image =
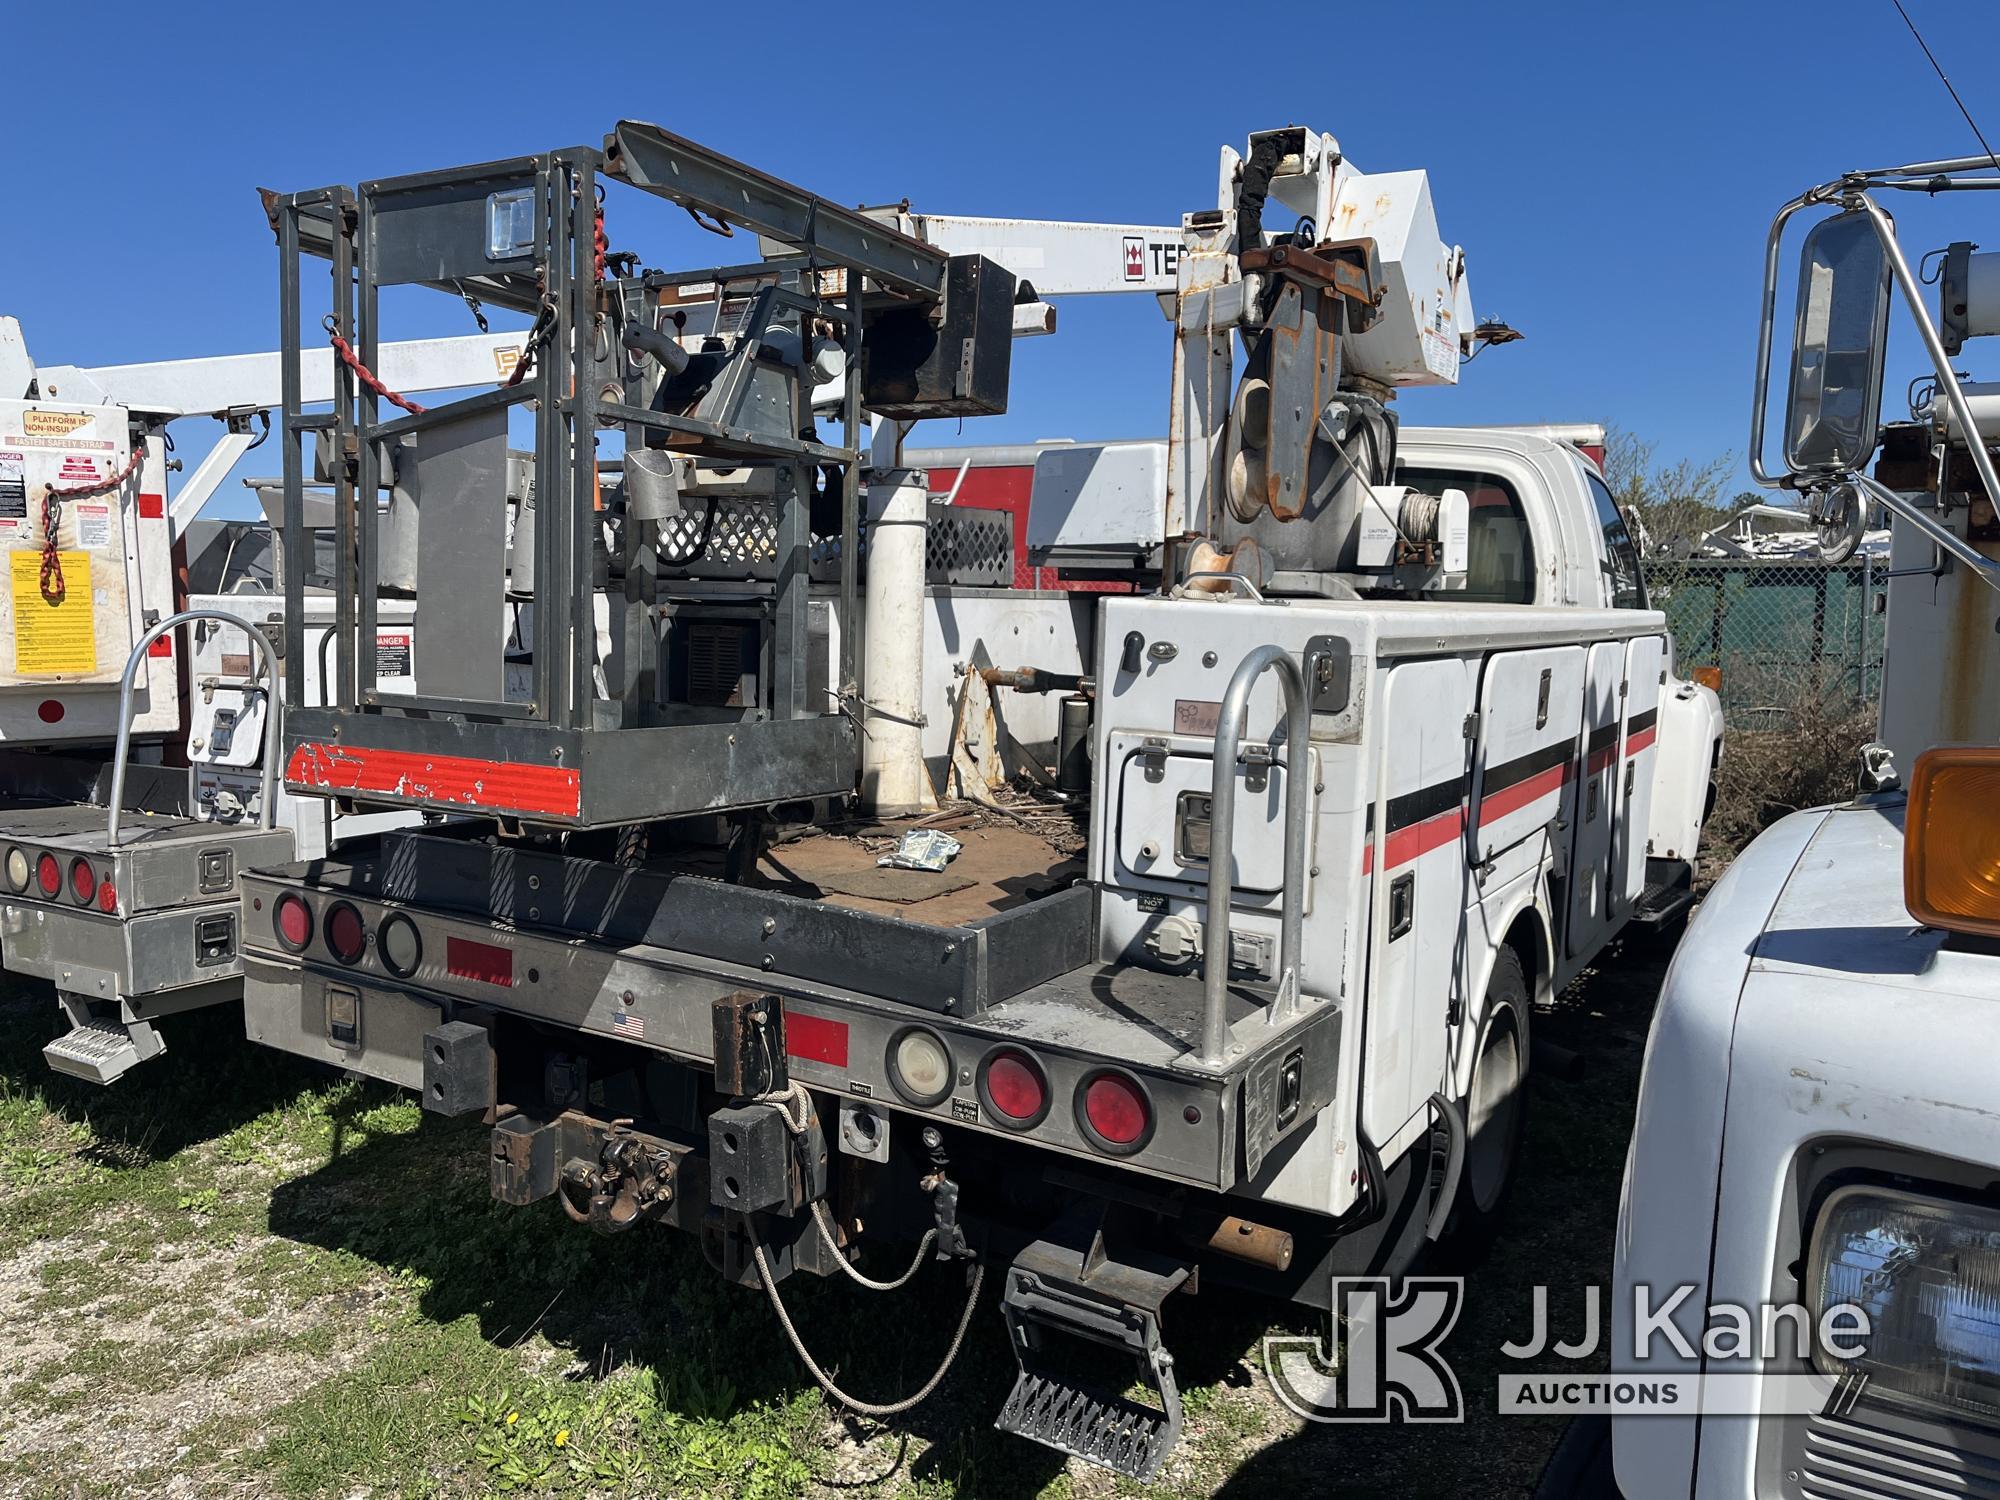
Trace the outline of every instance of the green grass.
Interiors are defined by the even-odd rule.
[[[428,1116],[407,1097],[248,1046],[232,1009],[168,1022],[169,1053],[107,1091],[49,1075],[38,1054],[55,1021],[45,989],[0,992],[0,1260],[30,1358],[0,1353],[0,1493],[155,1494],[179,1474],[201,1492],[454,1497],[501,1493],[586,1495],[1018,1497],[1292,1492],[1522,1493],[1556,1436],[1550,1426],[1486,1415],[1499,1342],[1524,1328],[1528,1285],[1603,1278],[1652,973],[1574,995],[1536,1019],[1538,1034],[1587,1053],[1592,1075],[1582,1087],[1535,1090],[1525,1180],[1499,1251],[1479,1268],[1452,1349],[1474,1416],[1463,1428],[1297,1428],[1263,1389],[1258,1343],[1278,1309],[1216,1293],[1175,1301],[1167,1330],[1186,1394],[1187,1438],[1160,1486],[1147,1491],[991,1430],[1014,1371],[991,1286],[959,1364],[938,1394],[895,1426],[845,1419],[820,1396],[776,1326],[760,1290],[721,1281],[690,1237],[647,1229],[605,1239],[571,1224],[553,1203],[509,1209],[489,1196],[484,1128]],[[804,1337],[852,1391],[897,1396],[929,1376],[963,1304],[963,1278],[935,1265],[896,1295],[794,1277],[785,1292]],[[60,1464],[12,1446],[8,1424],[75,1433]],[[141,1422],[123,1437],[99,1431],[106,1415]]]

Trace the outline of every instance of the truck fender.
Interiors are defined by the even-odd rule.
[[[1652,857],[1684,860],[1692,864],[1709,808],[1715,771],[1720,759],[1723,722],[1718,696],[1708,686],[1670,677],[1660,703],[1659,738],[1646,848]]]

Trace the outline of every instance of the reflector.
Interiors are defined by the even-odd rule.
[[[1910,915],[1925,926],[1987,936],[2000,936],[2000,747],[1936,747],[1919,756],[1910,781],[1905,824],[1905,898]]]
[[[115,886],[109,879],[100,884],[98,891],[98,906],[106,913],[115,913],[117,909],[117,894]]]

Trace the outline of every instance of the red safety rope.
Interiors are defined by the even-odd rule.
[[[605,228],[605,216],[601,199],[595,206],[593,225],[594,278],[597,283],[604,282],[609,243]]]
[[[125,467],[100,479],[67,486],[49,485],[44,495],[43,506],[44,543],[40,567],[40,589],[45,599],[52,605],[61,603],[66,594],[66,580],[63,573],[58,541],[64,500],[105,493],[119,488],[143,465],[146,452],[144,442],[134,442]]]
[[[412,401],[385,385],[378,376],[361,361],[348,342],[338,332],[331,314],[322,322],[327,331],[335,354],[355,375],[364,386],[378,396],[414,415],[424,413],[427,408]]]

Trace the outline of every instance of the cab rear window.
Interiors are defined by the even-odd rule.
[[[1474,469],[1453,469],[1407,466],[1398,471],[1398,482],[1427,493],[1440,495],[1449,488],[1465,491],[1469,502],[1468,567],[1465,589],[1449,591],[1452,598],[1495,603],[1533,603],[1535,571],[1532,541],[1522,502],[1513,485],[1500,475]]]

